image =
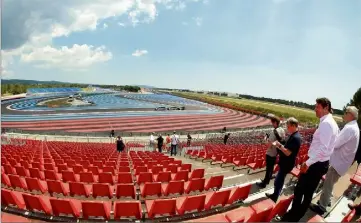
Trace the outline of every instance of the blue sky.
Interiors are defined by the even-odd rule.
[[[308,102],[313,104],[315,98],[322,96],[329,97],[336,108],[342,108],[361,85],[361,1],[355,0],[342,1],[338,0],[165,0],[96,0],[92,1],[78,0],[64,0],[57,3],[44,0],[35,0],[38,4],[31,4],[25,0],[10,1],[5,0],[4,5],[3,25],[5,30],[14,30],[2,38],[3,67],[6,78],[18,78],[44,80],[53,80],[99,84],[140,84],[160,87],[223,91]],[[19,12],[25,15],[18,19]]]

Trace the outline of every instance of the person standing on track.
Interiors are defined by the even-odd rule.
[[[119,152],[123,152],[125,147],[125,145],[121,137],[119,136],[118,136],[116,141],[117,151]]]
[[[162,152],[162,148],[164,143],[164,139],[160,133],[157,139],[158,151],[159,152],[161,153]]]
[[[226,145],[228,140],[230,136],[230,133],[227,134],[227,132],[224,137],[224,145]]]
[[[172,136],[171,139],[171,155],[170,153],[171,157],[174,153],[175,156],[177,153],[177,147],[179,143],[179,136],[175,134],[177,133],[174,131]]]
[[[271,122],[274,128],[273,131],[268,134],[267,135],[266,139],[268,142],[268,148],[266,152],[266,171],[265,176],[263,181],[256,184],[261,188],[265,188],[269,183],[271,179],[276,161],[278,152],[278,148],[274,145],[272,143],[276,141],[281,142],[279,143],[284,144],[285,133],[284,129],[279,126],[280,122],[280,120],[277,116],[271,115],[270,116]]]
[[[170,150],[171,146],[171,139],[169,134],[167,134],[166,141],[166,149],[167,151]]]
[[[190,147],[191,146],[191,142],[192,138],[190,134],[188,132],[187,137],[187,147]]]
[[[155,135],[154,131],[152,134],[151,132],[150,139],[149,143],[150,141],[149,145],[150,143],[150,148],[151,146],[154,151],[155,149],[155,140],[154,133]]]
[[[294,197],[291,208],[280,220],[284,222],[298,222],[306,213],[311,203],[315,191],[323,175],[327,173],[329,166],[329,161],[334,149],[336,139],[339,133],[339,128],[332,116],[332,111],[331,102],[326,98],[318,98],[316,101],[315,111],[316,115],[320,120],[320,124],[314,134],[312,142],[308,151],[308,160],[304,163],[302,165],[300,169],[300,176],[294,191]]]

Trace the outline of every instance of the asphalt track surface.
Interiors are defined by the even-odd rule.
[[[79,109],[75,112],[70,110],[45,112],[41,112],[31,109],[31,106],[27,107],[27,111],[20,111],[7,109],[13,102],[2,103],[2,127],[28,131],[41,132],[54,131],[74,133],[87,133],[108,132],[112,130],[124,132],[144,133],[149,132],[167,132],[175,130],[180,131],[206,131],[219,130],[225,126],[230,129],[237,129],[262,126],[269,124],[268,119],[254,115],[208,105],[201,103],[198,105],[191,101],[188,105],[186,99],[180,99],[178,104],[186,105],[186,111],[161,111],[147,110],[150,108],[137,108],[136,101],[131,105],[134,107],[127,109],[122,107],[118,110],[111,104],[111,109],[81,110]],[[168,98],[158,98],[153,96],[152,101],[157,100],[164,104]],[[172,98],[169,104],[174,105],[176,99]],[[22,104],[17,104],[15,107],[23,108]],[[140,104],[144,104],[143,95],[140,102]],[[25,99],[24,104],[29,104]],[[99,97],[103,100],[108,98]],[[153,102],[148,102],[147,106]],[[136,100],[136,98],[130,100]]]

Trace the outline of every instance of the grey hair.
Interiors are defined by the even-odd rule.
[[[358,109],[354,106],[350,106],[346,107],[346,112],[348,112],[352,114],[355,119],[359,118],[358,117]]]
[[[292,125],[298,127],[299,122],[298,121],[296,118],[292,117],[291,117],[287,119],[287,124]]]

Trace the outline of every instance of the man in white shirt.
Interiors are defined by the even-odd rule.
[[[154,133],[151,133],[150,138],[150,146],[154,148],[152,149],[155,149],[155,141],[154,134],[156,133],[152,132]]]
[[[170,153],[171,157],[174,153],[175,156],[177,153],[177,146],[179,142],[179,136],[175,134],[177,133],[174,131],[172,136],[171,139],[171,155]]]
[[[301,166],[299,179],[294,192],[294,198],[292,204],[292,208],[282,217],[282,221],[297,222],[304,216],[311,203],[313,195],[323,175],[327,173],[329,165],[329,161],[334,149],[336,138],[339,132],[339,129],[335,121],[332,116],[332,111],[331,102],[326,98],[318,98],[316,101],[315,112],[320,121],[318,128],[313,135],[313,139],[308,152],[309,159]]]
[[[323,215],[326,211],[326,207],[331,205],[331,198],[334,185],[339,179],[340,177],[344,175],[352,164],[356,153],[359,141],[360,134],[359,129],[357,122],[358,114],[358,110],[355,106],[350,106],[346,108],[344,116],[344,120],[346,124],[338,136],[335,143],[334,151],[330,159],[330,167],[327,173],[325,181],[323,187],[321,196],[318,202],[318,206],[311,204],[310,209],[320,215]]]

